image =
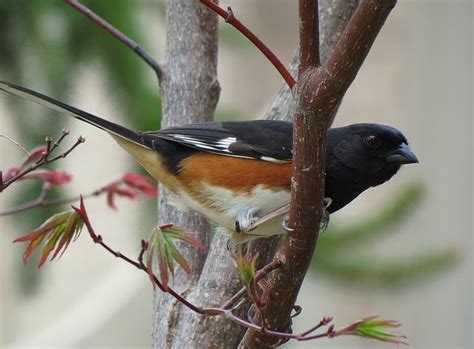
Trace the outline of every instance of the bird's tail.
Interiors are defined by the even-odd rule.
[[[115,136],[125,139],[141,146],[145,146],[143,138],[139,133],[89,113],[37,92],[21,86],[6,82],[0,81],[0,90],[4,91],[40,104],[48,108],[65,113],[101,129]]]

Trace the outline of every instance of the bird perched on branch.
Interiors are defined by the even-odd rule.
[[[293,126],[291,122],[263,120],[236,122],[207,122],[169,128],[151,132],[137,132],[81,110],[24,87],[0,81],[0,89],[15,95],[34,101],[52,109],[63,112],[103,130],[110,134],[115,141],[138,161],[152,176],[170,189],[185,207],[196,210],[229,232],[237,243],[285,232],[280,225],[285,205],[289,204],[292,169],[292,140]],[[327,139],[325,197],[330,198],[329,213],[335,212],[346,205],[367,189],[382,184],[394,176],[403,164],[418,163],[417,158],[408,145],[408,141],[399,130],[386,125],[364,123],[329,129]]]

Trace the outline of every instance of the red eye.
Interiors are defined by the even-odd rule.
[[[370,135],[366,137],[366,142],[368,146],[372,148],[376,148],[379,147],[381,142],[379,137],[375,135]]]

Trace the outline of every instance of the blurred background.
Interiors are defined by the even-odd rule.
[[[363,122],[385,123],[402,129],[421,163],[404,167],[393,180],[381,187],[369,190],[345,209],[332,216],[330,227],[323,235],[312,267],[298,301],[304,311],[295,321],[294,332],[304,330],[324,316],[334,316],[337,325],[342,326],[364,316],[378,314],[384,318],[399,320],[412,348],[473,348],[473,197],[472,174],[473,165],[472,122],[473,3],[468,0],[408,0],[400,2],[390,16],[359,74],[346,96],[336,119],[335,126]],[[151,342],[152,289],[148,279],[95,246],[85,234],[67,252],[60,262],[48,263],[39,271],[34,260],[25,268],[21,258],[25,245],[12,244],[13,239],[32,230],[62,207],[53,207],[0,218],[0,348],[84,347],[147,348]],[[111,120],[142,130],[159,129],[160,103],[154,75],[135,55],[85,18],[61,2],[50,0],[1,0],[0,5],[0,79],[23,84]],[[70,143],[80,134],[88,140],[65,160],[53,165],[73,173],[74,181],[52,193],[61,197],[92,191],[127,171],[140,171],[129,156],[102,132],[31,103],[1,93],[0,98],[0,134],[10,136],[30,148],[41,143],[46,135],[57,136],[65,126],[71,129]],[[232,28],[220,22],[219,80],[222,88],[216,119],[249,119],[262,117],[283,81],[259,52]],[[235,13],[287,63],[295,52],[297,41],[297,1],[277,0],[228,0],[221,5],[231,5]],[[122,252],[133,255],[138,254],[140,238],[148,235],[155,222],[155,200],[143,199],[138,203],[119,199],[116,212],[109,209],[104,198],[88,200],[88,210],[96,228],[110,244]],[[164,2],[149,0],[82,1],[159,58],[163,56],[166,30]],[[303,343],[287,343],[285,348],[389,348],[390,344],[349,337]],[[20,183],[1,194],[0,211],[35,198],[39,189],[34,184]],[[0,138],[0,169],[5,170],[21,161],[23,154],[11,143]]]

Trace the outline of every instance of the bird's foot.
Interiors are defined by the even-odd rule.
[[[255,224],[259,219],[259,218],[256,214],[255,210],[251,209],[246,209],[248,210],[243,210],[238,213],[234,224],[235,226],[235,231],[238,233],[246,233],[256,228]]]
[[[260,217],[259,218],[255,211],[245,211],[240,215],[238,215],[235,224],[235,231],[239,233],[243,232],[244,233],[249,232],[257,228],[263,224],[276,217],[278,217],[286,213],[290,210],[290,206],[291,205],[287,204],[276,209]],[[252,216],[249,220],[248,215],[250,212]],[[242,221],[239,217],[245,217]],[[250,223],[246,225],[245,223],[250,221]],[[242,229],[243,226],[246,229]]]

